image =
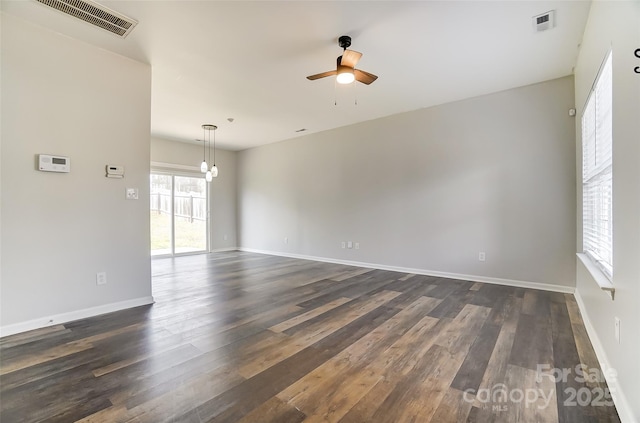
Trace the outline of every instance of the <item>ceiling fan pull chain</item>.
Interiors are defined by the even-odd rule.
[[[356,106],[358,105],[357,98],[357,87],[356,89],[357,84],[355,80],[353,83],[354,99],[354,105]]]
[[[334,79],[334,106],[337,106],[337,83]]]

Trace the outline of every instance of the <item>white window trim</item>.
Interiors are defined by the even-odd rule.
[[[615,294],[615,288],[611,281],[608,277],[593,261],[587,254],[583,253],[577,253],[576,255],[585,267],[590,274],[601,290],[606,291],[610,296],[613,301]]]
[[[600,288],[608,293],[613,301],[615,294],[615,288],[612,282],[613,272],[611,266],[605,265],[597,260],[597,258],[585,251],[575,254]],[[595,78],[593,84],[583,108],[583,115],[591,96],[595,94],[595,90],[601,75],[603,68],[612,55],[611,49],[605,57]],[[581,163],[581,174],[580,183],[582,188],[584,181],[582,174],[584,168],[583,162]],[[581,145],[582,143],[582,123],[581,125]],[[582,150],[584,154],[584,147],[582,144]],[[582,198],[583,206],[584,208],[584,198]],[[584,249],[584,239],[582,247]]]

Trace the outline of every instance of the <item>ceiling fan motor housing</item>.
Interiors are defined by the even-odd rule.
[[[340,36],[338,40],[339,45],[341,48],[346,49],[351,46],[351,38],[350,36],[342,35],[344,36]]]

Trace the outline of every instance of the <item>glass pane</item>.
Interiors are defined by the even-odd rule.
[[[206,198],[206,182],[204,178],[196,178],[179,176],[175,176],[174,199],[175,245],[175,253],[181,253],[199,251],[203,251],[207,249]]]
[[[172,212],[171,203],[172,177],[168,175],[150,174],[150,223],[151,245],[151,255],[172,254],[171,245],[171,216]]]

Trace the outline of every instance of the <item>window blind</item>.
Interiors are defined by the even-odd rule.
[[[597,264],[611,280],[613,274],[612,247],[613,230],[612,199],[612,83],[612,55],[609,54],[602,67],[583,111],[582,126],[583,170],[582,174],[583,192],[583,252]]]

